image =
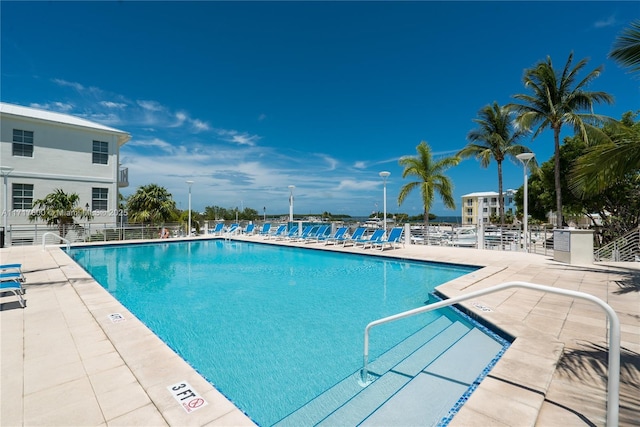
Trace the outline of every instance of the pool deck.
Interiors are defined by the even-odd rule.
[[[0,349],[1,375],[0,426],[163,426],[246,426],[254,423],[161,341],[57,247],[24,246],[0,249],[0,263],[22,263],[27,281],[25,285],[27,306],[23,310],[12,293],[0,293]],[[471,312],[515,337],[515,341],[452,420],[451,426],[565,426],[602,425],[606,424],[607,320],[603,310],[590,302],[526,289],[515,288],[477,298],[461,304]],[[432,246],[408,245],[404,248],[380,250],[267,240],[254,236],[237,239],[284,245],[482,266],[480,270],[440,286],[438,290],[449,298],[510,281],[523,281],[591,294],[603,300],[617,312],[621,325],[620,425],[638,425],[640,409],[640,263],[597,263],[586,265],[572,265],[554,261],[552,257],[533,254]],[[208,403],[188,413],[169,392],[168,387],[185,381]],[[124,320],[112,319],[114,313],[121,314]]]

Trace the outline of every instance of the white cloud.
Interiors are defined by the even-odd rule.
[[[335,170],[338,164],[337,160],[327,155],[322,154],[318,155],[318,156],[326,162],[329,166],[328,170],[331,171]]]
[[[156,112],[163,111],[164,109],[159,102],[150,100],[139,100],[138,99],[137,104],[145,110]]]
[[[52,79],[52,81],[60,86],[63,86],[70,87],[80,92],[84,90],[84,86],[79,83],[66,81],[67,80],[60,79],[54,78],[56,79]]]
[[[51,102],[53,103],[42,104],[34,103],[30,104],[31,107],[45,110],[54,111],[65,113],[72,111],[74,107],[73,104],[66,103],[60,102]]]
[[[267,115],[266,117],[266,114],[263,113],[258,116],[258,121],[262,121],[266,119]]]
[[[123,103],[119,103],[110,101],[101,101],[100,104],[101,105],[107,108],[114,109],[122,109],[126,108],[127,104]]]
[[[215,129],[215,132],[220,136],[222,140],[240,145],[255,146],[257,142],[262,138],[257,135],[251,135],[245,132],[241,133],[235,130],[219,129]]]
[[[365,169],[367,166],[366,162],[362,161],[356,161],[353,166],[354,168],[359,169]]]
[[[210,128],[209,124],[203,121],[196,119],[191,119],[190,122],[192,126],[195,130],[197,132],[207,131],[211,129]]]
[[[600,28],[609,27],[615,25],[617,21],[614,15],[611,16],[603,20],[596,21],[593,26],[596,28]]]
[[[161,139],[157,138],[143,140],[137,139],[133,139],[128,142],[126,146],[129,147],[152,147],[159,148],[166,152],[173,152],[174,148],[172,144]]]

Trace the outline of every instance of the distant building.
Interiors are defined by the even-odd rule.
[[[21,238],[17,230],[19,225],[31,224],[28,218],[35,200],[43,198],[58,188],[68,193],[77,193],[80,199],[79,207],[90,209],[94,215],[93,223],[117,224],[120,219],[118,208],[118,188],[128,186],[128,170],[119,166],[119,148],[131,138],[126,132],[74,116],[0,102],[0,168],[3,180],[0,202],[4,217],[0,226],[5,227],[5,245],[38,243],[34,234],[23,234]],[[6,233],[13,228],[16,233]]]
[[[468,194],[462,196],[462,225],[468,225],[489,224],[491,216],[499,216],[499,192],[476,192]],[[510,212],[515,215],[516,211],[515,196],[515,190],[510,189],[503,191],[504,205],[504,209],[505,215]]]

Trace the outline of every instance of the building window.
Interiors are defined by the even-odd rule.
[[[486,214],[488,213],[488,208],[486,207],[483,208],[483,213]]]
[[[93,141],[93,164],[108,164],[108,142],[97,141]]]
[[[33,203],[33,192],[34,184],[18,184],[14,183],[12,186],[12,198],[13,200],[12,204],[14,210],[21,210],[32,209]]]
[[[29,157],[33,157],[33,131],[28,131],[16,129],[13,129],[13,142],[12,153],[14,156]]]
[[[508,199],[508,204],[511,205],[513,204],[513,199],[514,198],[510,197]]]
[[[468,208],[466,211],[467,213],[467,215],[473,215],[473,210]]]
[[[101,210],[103,211],[108,209],[108,188],[92,188],[92,210]]]
[[[467,206],[472,206],[473,204],[473,200],[471,199],[467,199]]]

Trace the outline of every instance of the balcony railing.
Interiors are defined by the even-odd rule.
[[[119,168],[119,173],[118,186],[121,188],[127,187],[129,186],[128,175],[128,168],[124,167]]]

